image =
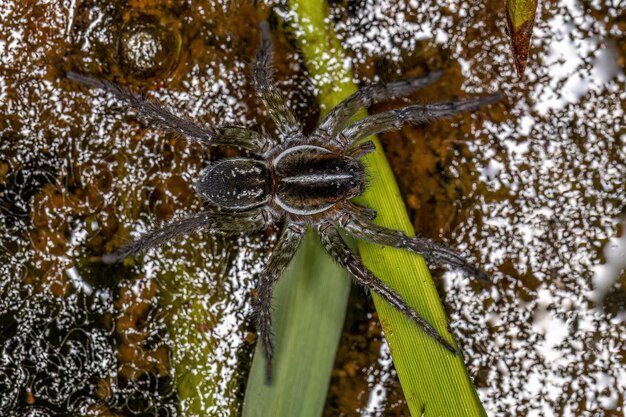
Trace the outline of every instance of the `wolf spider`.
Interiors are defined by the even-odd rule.
[[[103,89],[134,107],[146,120],[165,130],[206,146],[229,145],[245,150],[252,156],[223,159],[205,169],[195,184],[196,193],[214,208],[170,223],[113,252],[102,256],[102,262],[113,263],[200,229],[232,235],[256,232],[277,223],[284,225],[277,243],[258,282],[256,299],[254,306],[257,327],[266,358],[266,381],[271,382],[273,351],[271,309],[272,289],[299,247],[307,228],[316,228],[323,246],[334,259],[351,273],[357,282],[373,291],[415,322],[423,331],[452,353],[459,352],[446,340],[392,288],[378,278],[364,266],[359,255],[349,248],[339,233],[340,229],[356,238],[411,251],[422,255],[429,261],[443,263],[483,280],[489,280],[484,272],[451,249],[421,237],[408,237],[404,233],[379,226],[371,222],[377,214],[374,210],[353,204],[349,200],[362,194],[366,186],[366,169],[360,158],[375,149],[373,142],[361,140],[377,133],[400,128],[405,123],[421,123],[471,110],[498,100],[500,95],[496,94],[457,101],[413,105],[372,115],[350,124],[349,119],[362,107],[366,107],[377,101],[406,96],[440,78],[440,72],[381,85],[368,86],[353,94],[326,115],[312,134],[306,136],[273,82],[273,55],[269,28],[265,22],[261,27],[261,45],[257,52],[253,66],[253,85],[277,126],[280,140],[242,127],[203,127],[175,115],[142,96],[112,82],[72,72],[66,77],[90,87]]]

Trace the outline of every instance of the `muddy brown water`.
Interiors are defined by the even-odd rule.
[[[62,77],[68,69],[100,75],[146,92],[175,111],[206,124],[234,123],[269,131],[274,127],[250,86],[250,64],[258,42],[257,23],[268,15],[268,8],[245,3],[133,1],[123,2],[72,2],[4,1],[0,6],[0,415],[179,415],[170,354],[172,344],[200,331],[219,362],[198,364],[213,392],[212,416],[232,416],[239,412],[255,339],[249,304],[256,278],[274,240],[276,231],[235,239],[195,235],[146,255],[142,261],[104,268],[97,257],[175,215],[202,208],[190,184],[211,160],[235,154],[229,149],[205,150],[142,124],[128,108],[108,96],[87,91]],[[622,416],[626,405],[626,272],[626,139],[625,106],[626,15],[616,1],[554,1],[541,4],[524,79],[518,79],[512,66],[501,2],[368,1],[331,3],[332,21],[350,56],[357,81],[362,84],[396,79],[442,68],[444,79],[407,100],[373,105],[372,113],[411,102],[445,100],[498,90],[506,94],[504,101],[483,111],[384,134],[381,138],[417,232],[457,247],[494,275],[494,285],[487,289],[456,273],[433,269],[452,329],[486,410],[491,415]],[[353,289],[325,408],[324,416],[406,416],[409,412],[370,299],[359,289]],[[276,5],[273,15],[278,85],[307,128],[313,127],[319,116],[312,91],[314,87],[290,36],[277,28],[286,6]],[[193,327],[172,330],[172,320],[190,317]],[[183,357],[193,362],[196,352],[183,350]]]

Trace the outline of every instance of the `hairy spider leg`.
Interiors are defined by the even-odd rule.
[[[433,242],[428,239],[417,237],[409,237],[401,231],[393,230],[383,227],[374,224],[353,209],[349,209],[352,213],[349,217],[348,221],[338,225],[343,229],[358,239],[365,240],[377,244],[405,249],[423,255],[428,262],[442,261],[447,265],[455,269],[458,269],[469,275],[484,281],[489,282],[489,277],[486,273],[453,250],[443,245]]]
[[[257,298],[253,305],[257,329],[264,351],[266,362],[266,383],[270,384],[272,380],[273,355],[274,349],[271,312],[272,314],[272,298],[273,286],[282,275],[285,269],[295,254],[303,238],[305,230],[303,227],[295,224],[287,224],[284,229],[268,261],[266,268],[260,276],[257,287]]]
[[[145,98],[145,97],[115,83],[94,77],[73,72],[68,72],[66,76],[71,80],[81,83],[89,87],[102,89],[135,108],[146,121],[155,124],[162,129],[180,136],[192,142],[197,142],[207,146],[228,145],[248,150],[257,154],[262,154],[269,146],[268,139],[260,134],[242,127],[230,126],[214,128],[202,127],[175,115],[168,110]]]
[[[373,220],[376,218],[377,214],[376,210],[366,207],[358,205],[348,200],[347,205],[347,210],[352,213],[355,213],[360,216],[368,220]]]
[[[423,77],[416,77],[385,84],[370,85],[362,88],[344,100],[331,110],[322,120],[312,136],[320,136],[329,139],[344,148],[350,144],[344,141],[339,135],[344,128],[349,122],[350,118],[362,107],[367,107],[377,102],[397,98],[405,97],[433,82],[439,79],[442,75],[442,71],[434,71]]]
[[[255,89],[264,103],[284,140],[288,140],[292,138],[297,138],[302,136],[302,130],[293,113],[287,106],[286,101],[274,84],[273,77],[275,70],[273,62],[273,47],[268,23],[264,21],[260,23],[261,37],[261,45],[257,52],[253,68],[253,78]]]
[[[375,292],[394,307],[413,321],[428,335],[434,339],[450,352],[454,354],[459,354],[454,346],[440,335],[434,327],[423,317],[418,313],[394,290],[368,270],[362,262],[360,256],[353,252],[348,246],[340,235],[336,227],[331,222],[327,222],[320,225],[318,229],[322,244],[330,255],[340,264],[349,271],[357,282]]]
[[[110,264],[118,262],[128,257],[158,246],[202,228],[207,228],[212,232],[217,232],[228,235],[247,233],[268,228],[266,217],[261,209],[238,213],[223,213],[201,212],[179,220],[174,221],[161,228],[142,235],[141,237],[116,251],[102,256],[102,262]]]
[[[360,120],[350,125],[343,130],[342,134],[346,139],[351,144],[369,136],[387,131],[400,129],[404,124],[409,123],[414,124],[425,123],[437,119],[451,116],[462,112],[473,111],[482,106],[497,102],[503,95],[499,93],[495,93],[487,96],[476,97],[458,101],[428,104],[414,105],[375,114]]]
[[[367,154],[372,152],[376,150],[374,142],[370,140],[367,140],[360,143],[355,146],[349,148],[343,153],[346,155],[354,158],[359,159]]]

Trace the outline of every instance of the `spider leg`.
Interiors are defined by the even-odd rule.
[[[454,268],[459,269],[470,275],[487,282],[490,282],[489,276],[483,271],[475,265],[453,250],[445,246],[420,237],[409,237],[402,232],[385,228],[372,223],[358,212],[350,208],[349,209],[353,215],[347,216],[348,220],[339,225],[358,239],[369,241],[377,244],[406,249],[412,252],[418,253],[425,257],[427,261],[434,262],[443,263]]]
[[[289,224],[284,229],[268,261],[266,268],[259,278],[257,289],[257,299],[253,304],[256,320],[256,325],[264,350],[266,361],[266,383],[270,385],[272,378],[272,370],[273,352],[274,346],[273,341],[271,311],[272,311],[272,294],[273,286],[278,280],[298,249],[304,235],[304,228],[295,224]]]
[[[139,238],[114,252],[103,255],[101,259],[103,263],[112,264],[139,253],[158,246],[202,228],[207,228],[211,231],[226,234],[234,234],[250,232],[263,229],[268,224],[262,211],[258,210],[240,213],[223,213],[201,212],[179,220],[173,221],[161,228],[147,233]]]
[[[358,205],[350,201],[347,202],[348,209],[351,213],[355,213],[361,217],[371,221],[375,219],[378,213],[373,209],[366,207]]]
[[[407,303],[398,293],[378,278],[370,271],[365,267],[359,255],[355,254],[347,245],[333,224],[329,223],[323,223],[318,228],[322,244],[331,256],[351,273],[356,281],[363,286],[375,292],[394,307],[413,321],[428,335],[434,339],[450,352],[454,354],[459,354],[453,345],[441,336],[431,324],[411,307]]]
[[[396,98],[405,97],[431,83],[439,79],[442,75],[442,71],[434,71],[423,77],[417,77],[385,84],[373,85],[367,86],[354,93],[331,110],[323,119],[313,135],[328,138],[333,141],[349,121],[352,116],[362,107],[367,107],[376,102]]]
[[[447,117],[466,111],[473,111],[482,106],[496,102],[503,96],[499,93],[495,94],[467,99],[461,101],[414,105],[398,109],[378,113],[353,123],[343,130],[342,134],[349,143],[353,143],[363,138],[386,131],[400,129],[402,125],[409,123],[414,124],[425,123],[435,119]]]
[[[268,23],[264,21],[260,24],[261,34],[261,45],[258,49],[253,67],[253,77],[255,89],[260,96],[282,136],[287,139],[301,134],[301,128],[292,112],[287,106],[285,100],[276,87],[273,80],[273,75],[275,70],[273,62],[273,47]]]
[[[208,146],[221,145],[235,146],[259,154],[263,153],[269,145],[267,138],[256,132],[240,127],[222,127],[214,128],[201,126],[175,115],[168,110],[147,99],[142,95],[133,92],[129,89],[113,82],[86,75],[68,71],[67,78],[85,85],[91,88],[98,88],[110,93],[120,100],[134,107],[147,122],[153,123],[163,130],[182,136],[192,142],[197,142]]]
[[[371,140],[367,140],[362,142],[355,146],[348,148],[344,153],[345,155],[350,156],[354,158],[359,159],[367,154],[375,151],[375,144]]]

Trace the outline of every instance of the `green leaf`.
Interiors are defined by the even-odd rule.
[[[274,323],[275,343],[274,380],[271,386],[265,384],[265,361],[261,344],[257,344],[244,402],[243,417],[280,416],[319,417],[322,413],[337,347],[343,325],[350,280],[345,272],[330,260],[321,247],[316,233],[308,232],[300,249],[276,287],[274,299]]]
[[[506,14],[507,32],[509,36],[516,69],[518,76],[522,76],[527,62],[530,44],[537,6],[537,0],[506,0]]]
[[[487,416],[464,366],[462,357],[453,355],[443,348],[401,313],[374,294],[373,298],[409,408],[413,416]],[[358,241],[358,247],[366,266],[398,292],[443,335],[452,340],[447,330],[447,321],[435,287],[423,258],[410,252]],[[392,173],[382,151],[367,157],[366,161],[370,171],[374,173],[370,186],[360,202],[379,211],[375,223],[390,228],[403,231],[411,236],[414,232]]]

